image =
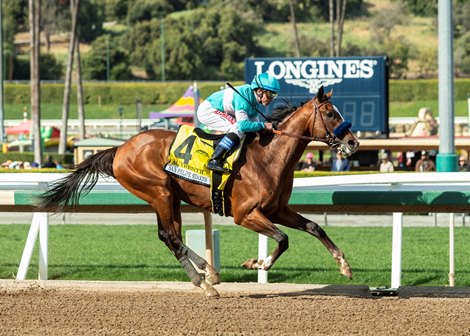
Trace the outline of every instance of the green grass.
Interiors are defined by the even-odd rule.
[[[113,226],[105,225],[52,225],[49,234],[49,279],[66,280],[189,281],[178,262],[158,238],[156,226],[142,225]],[[269,282],[328,284],[359,284],[374,287],[390,287],[392,227],[326,227],[327,233],[337,245],[343,249],[354,271],[354,280],[350,281],[340,275],[337,266],[321,243],[307,234],[286,228],[281,229],[289,235],[290,248],[276,263],[269,274]],[[429,285],[444,286],[448,284],[448,229],[439,227],[411,228],[406,226],[403,230],[402,272],[402,285]],[[214,226],[220,231],[221,279],[226,282],[257,282],[257,272],[241,268],[240,263],[257,255],[258,236],[253,232],[236,226]],[[29,227],[28,225],[0,225],[0,278],[12,279],[16,274]],[[456,286],[470,286],[470,260],[467,256],[466,248],[470,243],[470,229],[458,227],[455,233],[455,248]],[[37,250],[28,274],[29,279],[37,279]],[[184,229],[202,229],[202,226],[185,226]],[[275,244],[270,241],[271,250]]]
[[[390,102],[390,117],[413,117],[417,118],[419,109],[423,107],[429,107],[433,111],[433,115],[436,117],[439,115],[438,102],[437,100],[429,100],[425,101],[401,102]],[[455,116],[468,116],[468,105],[467,101],[463,100],[458,100],[454,102],[454,110]]]

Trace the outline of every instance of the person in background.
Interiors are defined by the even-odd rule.
[[[314,161],[313,158],[313,154],[310,152],[306,154],[305,160],[306,161],[302,162],[300,169],[302,171],[313,171],[316,169],[317,165]]]
[[[46,161],[43,163],[42,168],[56,168],[56,164],[53,160],[52,156],[50,155],[49,155],[46,157]]]
[[[333,160],[331,170],[334,171],[349,171],[350,169],[349,159],[343,157],[343,155],[341,151],[338,151],[336,154],[336,158]]]
[[[467,159],[466,158],[464,155],[459,156],[458,169],[461,172],[465,172],[470,171]]]
[[[436,168],[434,162],[430,159],[428,154],[425,150],[421,152],[421,157],[416,163],[415,167],[415,171],[420,172],[425,172],[436,171]]]
[[[385,173],[387,173],[394,172],[394,168],[393,163],[389,160],[388,155],[387,153],[383,153],[381,157],[381,162],[379,167],[379,171]]]

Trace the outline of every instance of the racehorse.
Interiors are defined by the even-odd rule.
[[[284,107],[273,112],[271,119],[277,126],[273,132],[265,132],[246,140],[239,159],[234,164],[232,174],[225,187],[226,213],[232,216],[235,223],[271,238],[277,242],[277,246],[265,260],[250,259],[242,265],[246,268],[268,270],[288,247],[288,236],[274,225],[279,224],[306,232],[319,239],[339,265],[341,273],[352,280],[352,271],[342,251],[333,242],[319,225],[295,212],[288,205],[293,185],[294,169],[310,141],[323,141],[331,148],[349,155],[357,151],[359,143],[350,130],[351,124],[344,120],[337,108],[331,102],[331,92],[326,95],[322,86],[315,97],[298,107]],[[195,286],[202,288],[206,296],[218,298],[219,294],[213,286],[220,283],[219,275],[211,265],[184,244],[182,237],[182,222],[180,205],[182,201],[206,210],[212,211],[209,188],[171,175],[164,171],[164,166],[168,159],[169,150],[176,133],[172,131],[154,129],[137,134],[120,146],[101,151],[82,162],[70,174],[54,183],[51,188],[39,197],[38,207],[44,211],[61,212],[78,204],[80,195],[89,192],[97,182],[100,175],[112,176],[128,191],[149,203],[156,213],[158,225],[158,236],[174,254]],[[203,278],[196,270],[190,260],[205,273]]]

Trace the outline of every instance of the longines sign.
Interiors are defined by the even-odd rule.
[[[387,58],[382,57],[353,57],[331,58],[254,58],[245,60],[245,82],[250,83],[254,75],[267,71],[279,80],[281,87],[281,92],[278,99],[283,98],[295,104],[311,99],[316,93],[319,87],[323,85],[326,91],[333,90],[333,101],[345,118],[352,121],[354,131],[372,131],[388,135],[388,75]]]

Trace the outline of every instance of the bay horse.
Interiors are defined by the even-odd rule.
[[[249,269],[269,270],[275,262],[288,248],[288,236],[274,225],[279,224],[306,232],[317,238],[326,247],[340,267],[340,273],[352,280],[352,271],[342,251],[333,242],[319,225],[295,212],[288,205],[293,186],[294,170],[304,151],[310,141],[323,141],[331,148],[349,155],[357,151],[359,143],[350,130],[351,123],[345,121],[336,107],[330,102],[331,92],[326,95],[322,86],[315,97],[298,107],[288,107],[274,111],[271,119],[277,126],[273,132],[264,132],[246,141],[239,159],[234,165],[232,174],[225,187],[226,213],[232,216],[235,223],[271,238],[277,242],[277,246],[265,260],[250,259],[242,265]],[[211,212],[210,188],[172,176],[164,171],[164,166],[168,159],[169,150],[176,133],[168,130],[154,129],[137,134],[120,146],[101,151],[82,162],[67,176],[57,181],[39,197],[38,207],[43,211],[61,212],[79,203],[80,195],[89,192],[97,182],[100,175],[113,177],[128,191],[147,202],[156,211],[159,239],[163,241],[181,264],[194,285],[201,288],[207,297],[218,297],[220,293],[212,286],[220,283],[219,275],[211,265],[184,244],[182,237],[182,222],[180,205],[182,201]],[[200,269],[205,272],[204,277],[197,272],[190,260]]]

